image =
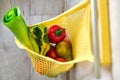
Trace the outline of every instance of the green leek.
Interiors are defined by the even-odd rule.
[[[13,8],[6,13],[3,19],[3,23],[11,30],[20,43],[24,45],[30,49],[38,53],[39,53],[39,49],[38,45],[35,40],[34,40],[30,34],[30,32],[26,24],[25,23],[24,19],[22,18],[21,13],[19,9],[20,8],[14,7],[16,8]]]

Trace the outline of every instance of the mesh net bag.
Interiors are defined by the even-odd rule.
[[[74,63],[75,63],[88,60],[89,61],[93,62],[93,57],[91,49],[90,32],[90,9],[89,0],[84,0],[84,1],[67,11],[63,13],[56,17],[46,21],[38,23],[39,24],[29,25],[29,27],[34,27],[34,26],[42,24],[49,27],[49,26],[54,25],[54,24],[59,25],[65,28],[68,36],[72,44],[73,56],[73,60],[66,62],[62,63],[45,56],[40,55],[37,53],[36,53],[20,43],[16,38],[16,44],[21,48],[26,50],[33,64],[34,69],[40,74],[42,75],[46,75],[50,77],[54,77],[61,73],[65,72],[69,70],[73,67]]]

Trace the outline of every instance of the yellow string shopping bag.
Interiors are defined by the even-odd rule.
[[[48,76],[53,77],[63,72],[65,72],[72,68],[74,64],[75,63],[88,60],[89,61],[93,62],[93,55],[91,50],[90,33],[90,8],[89,1],[87,0],[85,1],[84,1],[78,5],[77,5],[71,9],[58,16],[54,18],[37,24],[31,25],[28,27],[33,27],[37,25],[42,25],[40,24],[50,27],[48,26],[55,25],[59,25],[65,28],[66,30],[67,35],[69,38],[72,44],[73,56],[74,59],[71,61],[62,63],[49,58],[38,54],[24,46],[25,45],[22,45],[16,40],[17,45],[21,48],[25,49],[27,52],[32,61],[34,68],[39,74],[44,74]]]
[[[73,60],[66,62],[62,63],[48,57],[41,55],[37,53],[33,50],[32,50],[18,41],[16,37],[15,41],[19,48],[26,50],[26,51],[32,62],[34,68],[38,73],[42,75],[46,75],[50,77],[55,77],[59,74],[65,72],[69,70],[73,67],[75,63],[84,61],[88,61],[93,62],[94,60],[92,52],[91,39],[91,34],[90,27],[91,29],[90,20],[90,1],[88,0],[83,0],[82,2],[65,12],[61,14],[56,17],[46,21],[31,25],[28,26],[29,29],[33,27],[41,25],[41,24],[46,26],[49,27],[52,25],[59,25],[66,29],[67,36],[68,36],[72,44],[72,46]],[[8,16],[8,18],[11,17],[11,12]],[[9,20],[4,22],[6,22],[5,24],[7,25],[7,22],[10,20],[8,19]],[[17,10],[13,11],[16,12],[16,11]],[[108,62],[110,62],[109,60]]]
[[[55,76],[63,72],[65,72],[72,68],[74,64],[75,63],[88,60],[89,61],[93,62],[93,55],[91,50],[90,31],[90,7],[89,2],[90,1],[86,0],[81,3],[77,5],[71,9],[58,16],[54,18],[37,24],[31,25],[28,27],[33,27],[37,25],[42,25],[40,24],[50,27],[48,26],[55,25],[59,25],[66,29],[67,36],[68,36],[72,44],[73,56],[74,59],[71,61],[63,63],[55,61],[55,60],[49,58],[38,54],[33,51],[32,51],[26,47],[20,44],[18,41],[16,42],[18,46],[19,46],[27,51],[29,56],[31,59],[34,66],[34,68],[38,73],[47,75],[48,76]]]

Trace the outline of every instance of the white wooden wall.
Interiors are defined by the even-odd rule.
[[[86,62],[79,63],[75,65],[75,68],[68,72],[60,75],[56,78],[49,78],[45,76],[38,75],[34,70],[30,60],[24,50],[20,50],[16,45],[14,41],[14,37],[12,33],[8,30],[8,28],[3,25],[2,22],[2,18],[6,11],[11,8],[11,7],[16,6],[20,7],[23,17],[24,17],[27,24],[32,24],[49,19],[58,15],[64,11],[70,8],[82,0],[0,0],[0,80],[120,80],[120,56],[120,32],[120,18],[119,14],[120,12],[119,5],[120,1],[118,0],[109,0],[110,14],[111,35],[112,47],[112,60],[113,62],[111,66],[105,67],[101,67],[101,79],[96,79],[94,75],[93,68],[93,64],[86,61]]]

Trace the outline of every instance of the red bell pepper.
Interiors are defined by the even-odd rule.
[[[57,25],[55,25],[51,26],[48,30],[48,37],[50,42],[53,43],[58,43],[63,40],[66,36],[66,34],[65,29]]]

